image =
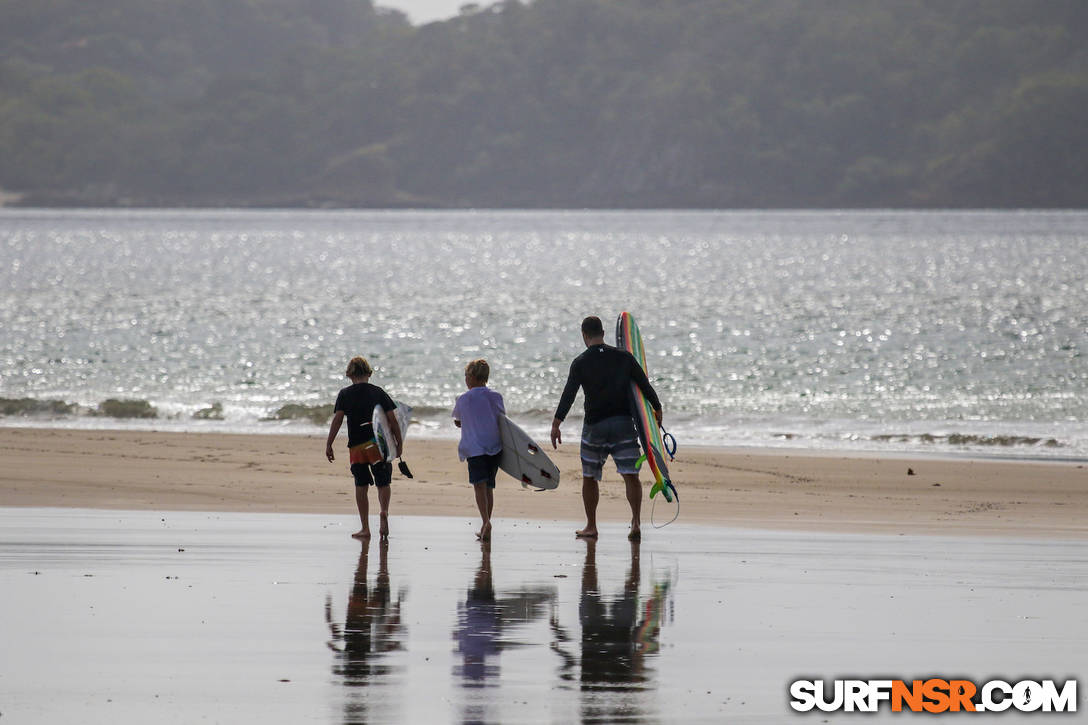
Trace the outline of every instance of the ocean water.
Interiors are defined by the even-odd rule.
[[[468,360],[486,356],[510,414],[532,433],[543,434],[558,400],[570,361],[583,349],[578,328],[583,316],[597,313],[609,329],[620,311],[631,310],[644,333],[650,377],[665,404],[665,424],[683,447],[694,444],[1088,459],[1088,212],[749,211],[745,212],[456,211],[0,210],[0,424],[313,433],[323,427],[349,357],[364,354],[377,369],[373,381],[416,410],[415,436],[454,436],[448,417]]]

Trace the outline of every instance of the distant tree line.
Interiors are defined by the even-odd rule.
[[[1088,1],[1069,0],[540,0],[465,7],[457,18],[416,27],[401,14],[358,0],[0,0],[0,189],[28,204],[121,205],[608,207],[1085,207],[1088,200]]]

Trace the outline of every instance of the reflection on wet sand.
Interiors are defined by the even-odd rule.
[[[624,542],[622,524],[612,524],[596,546],[569,538],[567,524],[526,526],[494,543],[492,553],[466,546],[466,518],[398,518],[397,537],[389,542],[388,565],[379,567],[378,541],[370,541],[370,567],[345,532],[353,517],[0,508],[0,621],[5,625],[0,653],[0,724],[72,722],[132,725],[221,721],[281,725],[318,722],[431,723],[461,722],[568,723],[603,721],[817,724],[791,711],[785,684],[805,673],[827,677],[841,672],[916,673],[935,662],[952,663],[963,676],[983,678],[995,671],[1069,674],[1084,671],[1088,639],[1088,541],[768,532],[673,525],[646,538],[640,552]],[[507,593],[543,585],[558,592],[511,629],[505,623]],[[859,725],[900,718],[888,717],[841,719]]]
[[[481,545],[481,561],[464,602],[458,604],[457,626],[453,634],[461,658],[454,668],[454,675],[465,689],[499,686],[500,665],[499,656],[503,650],[527,644],[510,638],[513,628],[544,619],[557,597],[555,586],[523,587],[513,592],[496,595],[491,564],[491,542],[483,541]],[[485,722],[490,696],[467,698],[462,722]]]
[[[331,637],[327,645],[337,654],[332,673],[347,687],[389,685],[396,668],[388,662],[388,653],[401,650],[407,637],[407,629],[401,619],[401,610],[406,598],[406,591],[399,591],[395,600],[391,596],[388,566],[388,540],[381,540],[379,544],[379,563],[378,572],[373,586],[368,585],[368,541],[363,543],[347,605],[343,628],[334,621],[332,596],[326,598],[325,614]],[[363,723],[371,719],[378,721],[385,719],[369,712],[368,702],[381,701],[381,697],[368,698],[365,692],[358,692],[347,698],[344,707],[344,723]]]
[[[570,638],[557,623],[553,622],[556,643],[553,648],[563,660],[560,675],[563,680],[574,681],[573,667],[578,666],[582,722],[636,722],[651,718],[649,698],[636,696],[650,692],[655,686],[645,657],[659,651],[659,635],[664,619],[670,587],[669,580],[655,582],[648,597],[640,599],[641,570],[639,541],[630,542],[630,564],[624,586],[617,596],[605,597],[600,590],[596,560],[596,540],[586,539],[586,554],[582,576],[579,618],[581,627],[580,658],[568,653]]]

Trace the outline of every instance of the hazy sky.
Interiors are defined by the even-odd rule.
[[[379,7],[390,7],[407,14],[412,22],[417,25],[437,20],[443,20],[457,15],[461,6],[467,4],[470,0],[375,0],[375,5]],[[480,5],[488,5],[492,2],[481,2]]]

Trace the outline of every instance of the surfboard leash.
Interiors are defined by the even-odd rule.
[[[656,509],[656,505],[657,501],[656,497],[651,497],[653,501],[651,509],[651,524],[654,529],[660,529],[674,522],[678,519],[680,508],[679,498],[675,486],[669,480],[664,483],[671,489],[673,498],[676,503],[676,510],[674,516],[668,521],[659,525],[655,521],[654,517]]]
[[[677,450],[677,443],[675,437],[668,433],[662,425],[661,427],[662,435],[662,442],[666,453],[671,461],[675,460],[675,454]]]

